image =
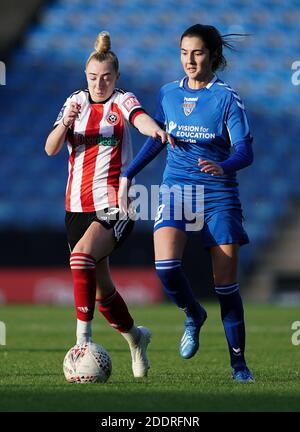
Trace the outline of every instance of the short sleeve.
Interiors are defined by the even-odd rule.
[[[75,102],[81,104],[79,105],[83,105],[84,101],[81,96],[81,92],[79,91],[75,91],[77,92],[72,93],[66,100],[59,113],[56,120],[55,121],[53,127],[57,126],[62,120],[63,117],[66,111],[69,107],[71,103],[71,102]]]
[[[125,92],[122,96],[120,103],[120,108],[124,116],[127,121],[132,122],[132,117],[139,112],[144,112],[144,111],[141,104],[137,98],[134,94],[130,92]]]
[[[238,94],[232,91],[229,108],[227,113],[226,124],[228,132],[230,137],[231,145],[233,145],[241,141],[252,141],[252,138],[250,130],[249,124],[244,105]]]
[[[53,127],[57,126],[62,120],[63,117],[66,110],[69,106],[71,102],[71,97],[68,97],[61,109],[53,125]]]

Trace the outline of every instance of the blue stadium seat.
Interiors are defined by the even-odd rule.
[[[271,236],[277,221],[283,217],[289,201],[299,195],[300,174],[299,165],[300,150],[299,141],[300,132],[299,121],[300,108],[298,87],[291,85],[291,64],[296,58],[300,41],[298,0],[281,1],[261,0],[259,4],[238,0],[229,0],[225,3],[215,0],[203,0],[200,5],[196,2],[168,0],[163,2],[149,1],[146,8],[144,2],[137,0],[126,2],[113,0],[109,3],[74,0],[60,0],[48,4],[43,9],[38,23],[31,26],[24,38],[24,43],[13,51],[8,68],[8,84],[1,87],[2,103],[0,107],[2,156],[0,178],[0,222],[3,227],[14,225],[34,230],[38,225],[62,229],[63,198],[67,172],[67,152],[49,160],[44,152],[44,143],[63,102],[71,92],[86,85],[84,74],[85,61],[92,50],[96,34],[103,30],[111,31],[113,48],[120,60],[121,74],[119,85],[136,92],[148,112],[153,113],[160,84],[182,77],[183,73],[179,60],[179,40],[181,32],[193,22],[212,23],[224,33],[234,32],[238,29],[251,35],[237,43],[238,53],[225,52],[229,63],[229,69],[219,73],[221,77],[239,92],[247,107],[254,138],[255,164],[238,175],[246,222],[252,243],[242,260],[249,266],[257,248]],[[160,156],[138,176],[138,180],[149,187],[154,180],[159,183],[164,157]],[[145,139],[133,131],[135,152]],[[26,199],[26,210],[19,212],[21,198]],[[149,229],[150,224],[142,223],[136,229]],[[11,185],[9,191],[3,187],[4,181]],[[11,97],[12,84],[14,93]]]

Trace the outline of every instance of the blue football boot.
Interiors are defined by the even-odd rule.
[[[233,367],[232,372],[232,378],[237,382],[255,382],[255,380],[251,372],[250,371],[247,366],[243,366],[245,367],[239,367],[235,369]]]
[[[180,353],[181,357],[185,359],[189,359],[195,355],[199,348],[199,332],[207,317],[206,311],[201,306],[201,319],[196,320],[188,316],[185,321],[185,331],[182,337],[180,344]]]

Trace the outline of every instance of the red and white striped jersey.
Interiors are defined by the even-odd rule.
[[[81,111],[78,118],[69,129],[67,135],[67,142],[69,154],[69,174],[66,191],[66,210],[73,212],[88,212],[97,211],[117,204],[117,198],[120,174],[126,169],[132,158],[132,147],[129,126],[139,114],[144,113],[140,103],[133,93],[124,91],[116,88],[110,98],[102,103],[93,103],[87,90],[80,90],[72,94],[66,101],[59,114],[54,126],[60,123],[66,110],[72,101],[81,105]]]

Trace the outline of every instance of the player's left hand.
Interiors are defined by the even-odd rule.
[[[175,142],[173,137],[165,131],[163,129],[159,129],[155,131],[152,137],[155,139],[160,139],[163,144],[171,143],[170,144],[171,146],[174,150],[175,146]]]
[[[223,168],[216,163],[210,160],[208,160],[198,159],[198,166],[201,167],[200,171],[203,172],[207,173],[213,176],[219,176],[224,174]]]

